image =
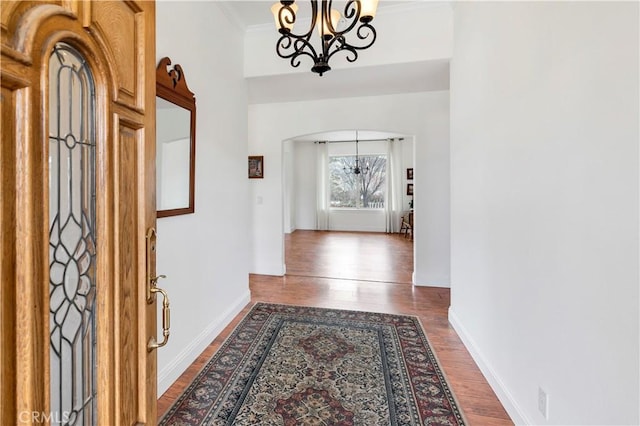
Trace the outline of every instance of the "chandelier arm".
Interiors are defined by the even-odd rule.
[[[318,56],[316,50],[311,42],[307,39],[298,39],[294,41],[294,48],[298,55],[301,54],[306,54],[312,57],[315,61]],[[304,51],[305,47],[310,51],[308,52]]]
[[[363,23],[358,29],[356,33],[358,38],[361,40],[364,40],[371,36],[371,40],[365,45],[355,48],[358,49],[365,49],[371,47],[375,41],[377,37],[377,33],[374,27],[369,23]]]
[[[361,13],[361,0],[348,0],[346,4],[345,5],[344,15],[346,19],[350,19],[354,17],[359,17]]]
[[[293,2],[292,4],[282,4],[278,12],[279,28],[287,28],[295,23],[296,17],[295,12],[292,7]],[[284,25],[288,23],[290,25]]]
[[[312,12],[311,22],[309,28],[306,33],[296,34],[287,29],[285,30],[287,35],[293,38],[299,39],[302,38],[309,39],[313,33],[317,20],[317,0],[311,0],[311,4]],[[295,13],[292,8],[293,3],[290,5],[282,5],[278,12],[278,16],[280,28],[284,28],[283,22],[290,24],[294,24],[296,21],[296,17]]]
[[[349,62],[353,62],[358,59],[358,54],[355,48],[347,43],[344,36],[338,36],[331,40],[328,44],[327,53],[325,53],[325,57],[327,62],[329,61],[331,57],[337,53],[342,52],[346,53],[346,58]],[[333,50],[329,52],[330,48],[333,48]]]
[[[315,64],[318,60],[318,55],[310,40],[317,21],[317,0],[311,0],[312,16],[310,27],[306,33],[300,34],[293,33],[289,30],[282,34],[276,45],[276,53],[282,58],[287,59],[291,58],[290,64],[294,67],[298,67],[301,62],[298,57],[301,55],[306,55],[310,57]],[[288,23],[293,24],[296,17],[291,4],[284,4],[280,7],[278,15],[281,29],[283,20]]]
[[[367,41],[367,43],[362,45],[354,45],[348,42],[343,34],[338,34],[328,42],[328,48],[335,47],[336,50],[347,49],[363,50],[372,46],[377,38],[377,34],[375,28],[371,25],[367,23],[362,23],[356,32],[356,35],[359,40]]]
[[[276,45],[276,52],[280,57],[285,59],[292,58],[292,66],[293,64],[293,59],[300,55],[308,55],[316,62],[318,56],[316,51],[312,44],[307,39],[303,38],[292,37],[290,34],[283,34],[278,41]],[[304,51],[305,47],[309,52]]]
[[[332,23],[330,13],[332,5],[332,0],[322,0],[321,11],[321,19],[320,23],[323,30],[326,26],[330,31],[332,28]]]
[[[311,22],[308,33],[307,34],[311,35],[315,27],[317,22],[318,8],[318,0],[310,0],[311,4]]]
[[[297,67],[301,64],[300,56],[304,55],[308,56],[313,60],[314,64],[318,62],[318,61],[317,57],[308,52],[304,51],[300,51],[302,52],[297,52],[293,55],[290,55],[291,59],[290,62],[293,67]]]
[[[330,33],[335,35],[337,32],[336,28],[334,28],[332,19],[331,18],[331,13],[333,0],[328,0],[328,5],[326,0],[323,0],[322,9],[322,13],[324,18],[324,22],[326,22],[327,29],[328,29]]]
[[[280,50],[285,51],[291,48],[292,44],[292,39],[286,35],[282,35],[278,40],[276,44],[276,51],[279,56],[283,58],[285,58],[288,56],[283,55]]]
[[[347,52],[345,58],[348,62],[352,63],[356,61],[358,58],[358,54],[356,50],[349,48],[347,48],[341,51],[345,51]],[[332,53],[338,53],[336,52],[338,51],[334,52]]]
[[[347,26],[342,31],[337,31],[331,24],[330,28],[335,36],[343,35],[349,33],[359,22],[361,11],[361,5],[360,0],[349,0],[346,4],[344,10],[344,19],[347,21],[351,20]]]
[[[364,41],[369,41],[365,44],[361,45],[353,45],[346,42],[346,38],[343,37],[344,42],[343,44],[343,48],[352,48],[358,50],[363,50],[368,48],[372,46],[378,36],[374,27],[368,23],[362,23],[358,28],[356,32],[357,39]]]
[[[283,34],[280,39],[287,38],[291,40],[293,40],[288,44],[292,44],[293,43],[296,47],[300,44],[304,44],[306,46],[313,47],[310,42],[309,39],[311,38],[311,34],[298,35],[290,33],[286,33],[288,34]]]
[[[367,23],[363,23],[356,32],[358,39],[365,40],[371,37],[366,44],[358,46],[357,45],[353,45],[347,42],[345,37],[341,35],[336,37],[329,42],[327,52],[325,55],[327,63],[334,54],[341,52],[346,52],[346,58],[348,62],[355,62],[358,57],[358,50],[363,50],[372,46],[376,39],[377,34],[374,27]],[[333,48],[335,49],[329,53],[328,51]]]

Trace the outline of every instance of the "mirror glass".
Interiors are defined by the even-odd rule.
[[[169,210],[185,208],[189,207],[190,147],[190,111],[158,97],[156,105],[156,168],[157,178],[156,182],[157,188],[156,196],[157,202],[157,210]]]
[[[194,203],[195,167],[196,105],[194,96],[187,86],[182,67],[177,64],[170,70],[171,60],[165,57],[160,62],[156,71],[156,200],[157,218],[193,213],[195,209]]]

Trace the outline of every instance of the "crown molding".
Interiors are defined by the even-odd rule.
[[[216,1],[215,4],[217,4],[220,9],[223,13],[235,27],[244,33],[249,28],[243,22],[236,12],[234,8],[231,7],[227,1]]]
[[[427,0],[407,1],[397,2],[397,4],[392,4],[396,2],[387,0],[383,7],[379,7],[377,15],[386,14],[412,13],[419,10],[444,7],[453,8],[454,1],[450,0],[444,1],[435,1]],[[246,32],[254,32],[275,31],[275,27],[273,22],[246,26],[243,27]],[[311,21],[311,17],[304,17],[299,20],[299,25],[305,24],[305,28],[309,26]],[[268,5],[269,3],[264,3]],[[236,16],[238,20],[240,19]]]

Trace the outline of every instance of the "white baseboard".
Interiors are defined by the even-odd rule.
[[[349,232],[358,232],[379,233],[386,233],[386,228],[378,226],[330,226],[328,231]]]
[[[448,312],[448,319],[472,357],[512,420],[517,425],[532,425],[534,424],[525,414],[502,380],[500,378],[480,351],[475,342],[450,306]]]
[[[450,282],[452,282],[448,276],[427,276],[430,274],[419,273],[420,271],[416,272],[415,268],[412,275],[412,281],[414,286],[432,287],[451,288]]]
[[[413,285],[416,286],[429,287],[450,288],[450,284],[446,282],[437,282],[421,283],[417,283],[415,282],[415,278],[413,278]]]
[[[259,265],[254,265],[251,269],[250,274],[266,275],[277,276],[281,276],[285,275],[285,264],[261,264]]]
[[[186,347],[170,362],[158,371],[158,397],[162,395],[180,376],[233,319],[251,300],[250,292],[247,290],[232,306],[220,315],[216,320],[211,323]]]
[[[442,279],[432,280],[426,279],[422,279],[424,278],[419,276],[414,272],[412,275],[412,281],[414,286],[433,287],[450,288],[450,280]]]

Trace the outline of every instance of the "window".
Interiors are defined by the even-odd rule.
[[[87,63],[81,54],[67,43],[56,43],[49,59],[49,145],[49,222],[49,285],[50,377],[51,413],[62,414],[63,423],[81,425],[96,424],[96,302],[96,205],[96,155],[94,79]]]
[[[359,175],[352,172],[355,167],[355,156],[331,156],[329,162],[330,192],[330,207],[351,208],[384,208],[386,187],[386,166],[387,160],[385,155],[366,155],[359,157],[359,164],[362,171]]]

